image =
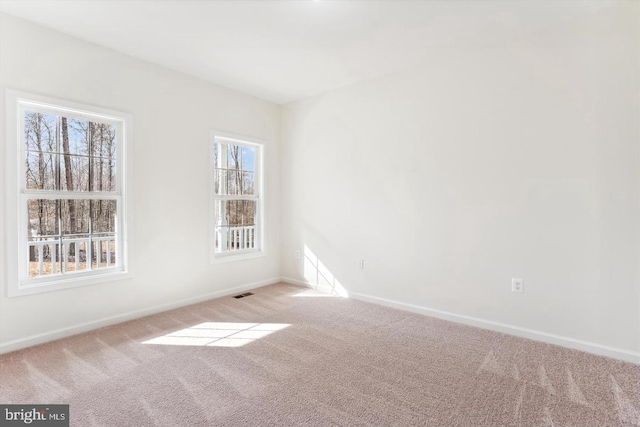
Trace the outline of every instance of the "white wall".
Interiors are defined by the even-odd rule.
[[[305,281],[305,259],[295,259],[294,252],[307,246],[349,292],[448,312],[617,349],[637,357],[640,350],[639,203],[639,11],[637,2],[630,2],[502,44],[433,50],[423,65],[292,104],[283,111],[282,181],[284,238],[283,275]],[[511,293],[511,277],[525,278],[525,294]],[[366,261],[364,271],[356,267],[360,257]]]
[[[263,283],[279,277],[279,141],[280,107],[276,105],[207,83],[31,24],[7,15],[0,15],[0,85],[3,90],[11,88],[132,113],[134,133],[134,189],[135,213],[133,266],[135,275],[134,279],[10,299],[6,298],[5,267],[0,263],[0,350],[7,350],[65,333],[79,325],[94,326],[102,320],[129,313],[138,314],[142,311],[257,282]],[[267,140],[268,177],[266,181],[268,257],[219,265],[209,264],[208,220],[208,138],[211,128]],[[4,212],[6,203],[16,203],[3,197],[0,212]],[[5,251],[5,243],[0,237],[0,248]],[[2,144],[6,142],[2,129]]]

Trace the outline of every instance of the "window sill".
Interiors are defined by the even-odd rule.
[[[8,297],[12,298],[26,295],[30,295],[47,292],[78,287],[87,286],[112,281],[123,280],[134,276],[131,272],[114,269],[114,271],[89,276],[85,275],[74,277],[69,277],[57,276],[55,279],[37,282],[29,281],[25,284],[8,287]]]
[[[220,253],[214,253],[211,258],[211,264],[218,264],[230,262],[246,260],[251,259],[258,258],[266,256],[265,251],[258,251],[254,250],[252,251],[238,252],[222,254]]]

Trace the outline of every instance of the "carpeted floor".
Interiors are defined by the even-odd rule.
[[[0,403],[70,403],[71,426],[415,426],[640,426],[640,366],[349,299],[309,296],[306,289],[282,283],[254,290],[254,295],[237,300],[230,297],[217,299],[0,356]]]

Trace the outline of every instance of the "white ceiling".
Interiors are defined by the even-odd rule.
[[[0,0],[0,11],[14,15],[97,44],[280,104],[286,103],[401,69],[426,59],[430,46],[474,46],[503,43],[525,32],[566,20],[608,5],[609,1],[563,0],[390,0],[384,1],[368,0],[256,0],[252,1],[162,0]]]

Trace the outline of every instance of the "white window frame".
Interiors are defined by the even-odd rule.
[[[264,195],[265,181],[265,175],[264,171],[266,146],[264,141],[256,138],[215,130],[210,131],[209,184],[208,188],[210,205],[210,263],[215,263],[237,261],[266,256],[265,234],[264,230],[265,218],[265,199]],[[255,149],[254,168],[254,189],[255,197],[215,195],[215,145],[218,143],[245,146]],[[216,228],[219,219],[215,207],[215,201],[220,200],[243,200],[256,200],[255,221],[255,248],[249,249],[224,252],[216,252]]]
[[[89,285],[132,277],[130,258],[133,244],[130,232],[132,228],[132,202],[129,188],[133,187],[131,182],[132,134],[132,116],[126,113],[39,95],[6,89],[5,93],[6,133],[6,140],[4,144],[6,205],[4,226],[5,234],[7,278],[7,297],[14,297]],[[26,189],[25,170],[24,125],[25,110],[66,116],[66,117],[115,125],[118,141],[116,148],[116,191],[99,193],[38,190],[30,190]],[[96,199],[117,201],[116,224],[116,266],[101,269],[63,274],[55,274],[37,277],[29,277],[28,268],[28,226],[27,199]]]

